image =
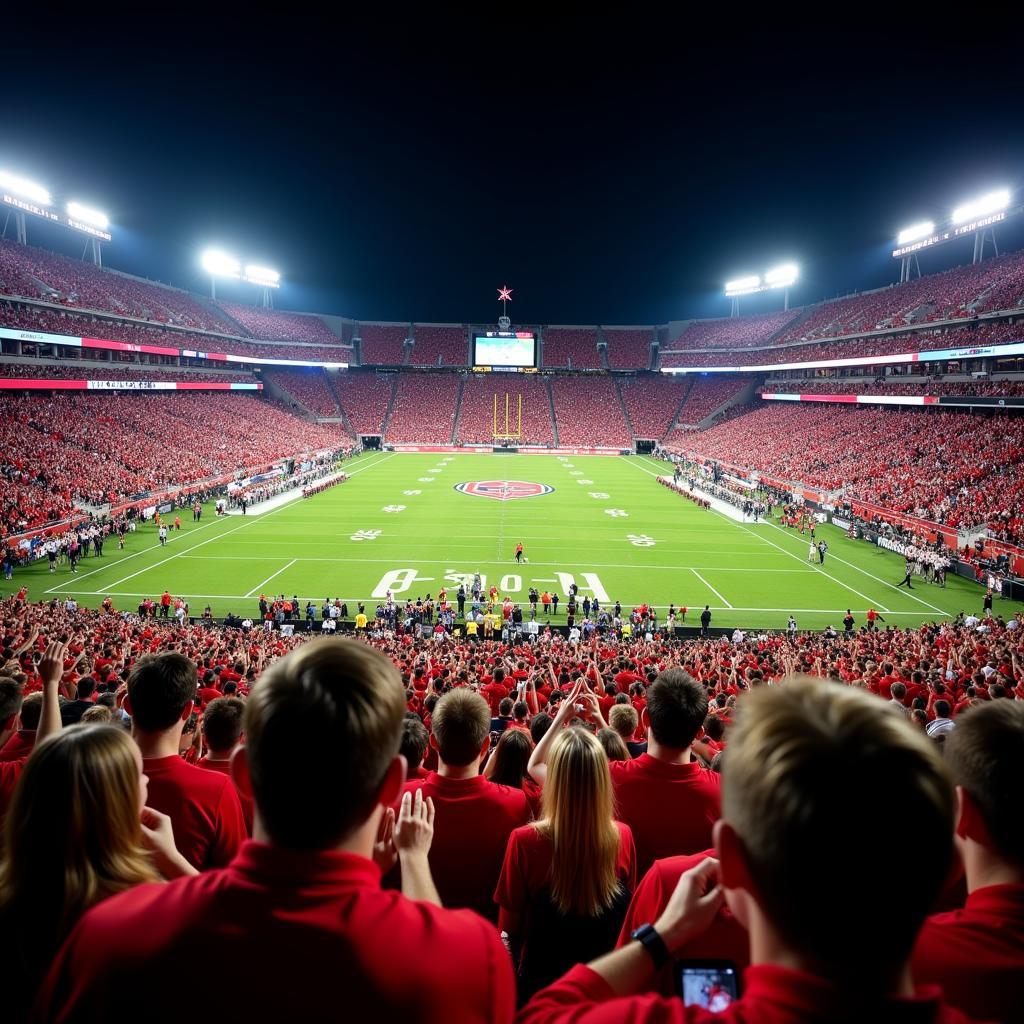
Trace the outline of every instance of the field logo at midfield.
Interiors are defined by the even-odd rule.
[[[502,501],[524,498],[531,498],[551,493],[555,490],[551,485],[515,480],[464,481],[455,485],[456,490],[466,494]]]

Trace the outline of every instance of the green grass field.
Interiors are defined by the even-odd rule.
[[[63,566],[51,576],[44,560],[20,571],[0,589],[6,595],[27,584],[31,600],[73,594],[83,605],[96,606],[109,594],[117,609],[134,609],[143,597],[156,597],[166,589],[187,599],[195,616],[209,603],[215,614],[256,615],[259,594],[297,594],[302,601],[342,597],[354,615],[357,600],[372,608],[389,588],[398,599],[457,589],[460,575],[478,573],[525,605],[529,587],[556,589],[563,598],[573,579],[581,590],[630,607],[639,603],[688,605],[690,625],[706,602],[713,609],[713,626],[784,628],[791,611],[801,628],[838,627],[847,607],[861,623],[869,605],[879,609],[888,623],[906,626],[981,608],[982,590],[951,575],[946,590],[922,582],[912,592],[892,586],[902,577],[902,559],[826,526],[819,530],[831,547],[824,567],[807,564],[807,538],[771,524],[739,524],[716,512],[702,510],[655,482],[666,465],[643,457],[565,457],[530,455],[404,454],[366,453],[346,466],[352,479],[311,499],[294,501],[265,514],[216,518],[210,505],[196,526],[189,513],[182,529],[161,549],[151,525],[130,536],[124,552],[108,541],[103,559],[84,559],[76,576]],[[459,482],[513,479],[552,486],[549,494],[503,501],[457,491]],[[530,563],[517,567],[513,551],[521,541]],[[1018,604],[998,601],[996,610],[1006,614]]]

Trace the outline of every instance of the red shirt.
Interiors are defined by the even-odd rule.
[[[469,907],[490,920],[496,920],[498,909],[492,897],[501,869],[510,832],[531,820],[533,814],[523,790],[492,783],[481,775],[466,779],[453,779],[431,772],[425,780],[409,780],[402,792],[422,790],[423,796],[432,798],[435,809],[435,828],[429,859],[432,874],[444,907]]]
[[[625,1024],[799,1024],[839,1019],[883,1022],[896,1024],[969,1024],[967,1017],[942,1003],[940,988],[933,986],[918,990],[914,997],[892,997],[858,1000],[856,994],[813,975],[772,965],[753,965],[744,972],[743,996],[719,1014],[697,1006],[685,1006],[679,997],[668,998],[651,993],[619,998],[601,977],[584,965],[578,965],[554,984],[537,994],[520,1013],[516,1024]]]
[[[247,835],[245,823],[238,795],[231,780],[223,774],[189,765],[177,755],[156,759],[144,759],[143,770],[149,779],[147,804],[172,818],[176,846],[185,858],[200,871],[229,864]]]
[[[645,752],[632,760],[611,763],[609,767],[617,801],[618,817],[631,828],[636,846],[638,873],[645,873],[656,859],[700,852],[712,846],[711,828],[720,816],[720,776],[692,762],[682,765],[662,761]]]
[[[551,882],[553,851],[551,840],[531,824],[516,829],[510,835],[504,861],[493,899],[499,906],[499,928],[510,935],[522,937],[526,930],[526,920],[530,904]],[[629,892],[636,887],[636,861],[634,844],[629,828],[621,822],[615,822],[620,834],[620,842],[616,874]]]
[[[481,687],[479,692],[486,698],[490,707],[492,717],[497,717],[499,713],[500,701],[509,696],[509,691],[503,684],[493,681]]]
[[[205,770],[218,772],[230,778],[230,760],[211,760],[207,755],[196,761],[196,766]],[[252,836],[253,814],[253,801],[234,786],[240,802],[246,827],[247,836]]]
[[[190,995],[207,1019],[264,1021],[297,1020],[407,1021],[428,1024],[511,1022],[516,1001],[510,961],[494,929],[470,913],[442,909],[381,888],[378,867],[356,854],[328,851],[290,851],[248,840],[227,868],[161,885],[148,883],[105,901],[84,916],[57,957],[36,1004],[36,1020],[138,1022],[141,1006],[148,1022],[182,1024],[182,1004],[177,998],[154,998],[170,978],[187,979]],[[223,969],[196,969],[197,957],[221,964]]]
[[[618,942],[618,948],[631,942],[631,933],[644,924],[655,922],[664,910],[682,874],[716,853],[712,848],[697,854],[656,860],[636,889],[626,915]],[[731,961],[741,970],[749,965],[749,938],[746,931],[724,903],[708,928],[675,954],[675,959],[718,959]],[[659,972],[658,991],[667,996],[674,995],[674,983],[671,966],[667,966]]]
[[[962,909],[929,917],[919,933],[912,960],[912,973],[916,983],[941,984],[947,1002],[982,1020],[1024,1021],[1024,885],[1007,884],[985,887],[969,894]]]
[[[10,737],[8,741],[0,750],[0,762],[23,760],[31,753],[34,747],[36,735],[36,730],[22,729]]]
[[[11,801],[16,785],[27,759],[27,754],[18,760],[6,761],[0,761],[0,824],[1,824]]]

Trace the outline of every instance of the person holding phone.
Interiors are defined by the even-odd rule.
[[[798,676],[784,686],[755,689],[744,697],[731,737],[723,786],[722,817],[713,830],[716,855],[684,873],[659,918],[636,929],[631,943],[588,964],[576,966],[533,998],[520,1014],[519,1024],[630,1020],[631,1024],[717,1021],[806,1022],[827,1020],[954,1023],[968,1019],[944,1003],[938,986],[915,989],[908,967],[917,932],[948,877],[953,858],[954,792],[937,749],[871,693]],[[660,968],[707,929],[725,902],[751,937],[751,965],[744,973],[744,994],[713,1016],[702,1006],[648,992]],[[865,871],[883,852],[895,862],[915,865],[913,885],[899,872]],[[703,992],[720,1002],[728,975],[704,965]]]

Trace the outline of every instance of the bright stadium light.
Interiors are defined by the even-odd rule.
[[[250,264],[245,267],[245,272],[244,276],[246,281],[264,287],[280,287],[280,272],[266,267]]]
[[[1008,207],[1011,201],[1011,194],[1009,189],[999,189],[964,204],[954,209],[952,216],[952,224],[960,224],[998,212]]]
[[[240,278],[241,268],[239,261],[220,250],[206,250],[202,255],[201,260],[203,268],[212,276],[224,276],[236,278]]]
[[[898,245],[905,245],[931,236],[935,230],[935,224],[931,221],[924,221],[906,228],[899,232],[897,239]]]
[[[757,275],[751,275],[729,281],[725,283],[725,292],[726,296],[733,296],[749,294],[759,291],[761,286],[761,278]]]
[[[40,185],[6,171],[0,170],[0,187],[26,199],[29,199],[41,205],[48,206],[52,202],[50,194],[47,189]]]
[[[79,203],[73,201],[68,203],[66,209],[69,216],[85,223],[105,230],[109,225],[109,218],[102,212]]]
[[[799,268],[794,264],[786,264],[777,267],[769,271],[764,275],[764,279],[766,287],[775,288],[787,288],[794,284],[799,275]]]

